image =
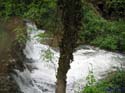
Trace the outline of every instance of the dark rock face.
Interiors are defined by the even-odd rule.
[[[125,1],[123,0],[113,0],[115,1],[111,0],[89,0],[89,3],[90,1],[99,12],[102,16],[103,17],[106,19],[112,20],[116,20],[120,18],[121,20],[121,18],[124,19],[125,19]]]
[[[10,77],[11,76],[4,73],[2,74],[0,74],[0,93],[21,93],[17,85],[16,86],[16,82]]]
[[[0,45],[0,50],[3,50],[1,51],[0,52],[0,93],[21,93],[18,86],[11,76],[12,73],[14,73],[14,69],[19,69],[17,70],[23,71],[25,67],[24,67],[23,63],[25,59],[25,57],[23,53],[23,49],[25,48],[25,44],[21,44],[16,40],[16,36],[15,32],[13,32],[14,29],[19,26],[22,28],[25,28],[24,22],[22,21],[23,20],[17,17],[14,17],[12,18],[4,24],[1,26],[4,28],[4,32],[2,32],[7,34],[7,37],[2,37],[2,39],[7,38],[1,45],[0,43],[1,47]],[[26,28],[24,31],[24,35],[26,35]]]

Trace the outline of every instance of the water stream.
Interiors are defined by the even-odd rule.
[[[44,33],[44,31],[42,30],[37,29],[37,28],[34,24],[28,23],[27,24],[27,31],[30,38],[27,42],[26,47],[24,50],[24,53],[29,60],[23,63],[28,67],[22,72],[15,70],[17,73],[17,75],[13,75],[22,92],[25,93],[55,93],[56,75],[56,71],[58,66],[59,52],[54,50],[50,47],[47,45],[41,44],[38,37],[35,36],[40,33]],[[67,93],[79,93],[86,83],[86,76],[88,75],[89,71],[89,69],[93,69],[93,72],[96,79],[99,80],[103,78],[108,72],[115,70],[115,68],[120,66],[121,64],[125,63],[123,59],[125,58],[125,56],[122,55],[117,53],[111,52],[106,51],[90,46],[85,45],[83,46],[78,47],[76,52],[74,52],[74,60],[71,64],[71,69],[68,71],[67,76]],[[49,61],[44,60],[43,56],[45,52],[47,49],[51,49],[49,50],[54,54],[52,59],[53,60]]]

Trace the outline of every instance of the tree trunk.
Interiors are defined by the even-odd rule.
[[[60,52],[59,65],[57,73],[57,78],[56,93],[66,93],[66,77],[67,79],[66,75],[68,71],[70,68],[70,64],[73,60],[73,52],[76,46],[76,44],[78,36],[78,31],[80,30],[81,22],[81,15],[82,11],[81,0],[58,0],[58,7],[60,12],[62,24],[63,26],[63,37],[59,47],[60,47]]]

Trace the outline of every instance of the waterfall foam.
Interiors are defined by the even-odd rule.
[[[39,38],[35,36],[38,35],[40,33],[44,33],[44,31],[42,30],[38,30],[36,26],[34,24],[28,23],[27,24],[27,31],[29,36],[29,40],[27,42],[25,50],[24,48],[24,53],[28,59],[32,60],[33,61],[25,62],[24,63],[25,65],[29,65],[32,70],[28,71],[30,70],[27,68],[22,72],[21,72],[17,70],[16,69],[17,75],[13,75],[22,92],[25,93],[55,93],[56,75],[56,70],[58,66],[59,52],[55,51],[47,45],[44,45],[39,42]],[[88,48],[83,48],[79,47],[77,51],[74,54],[74,60],[71,64],[71,69],[68,71],[67,76],[67,93],[79,93],[79,91],[83,88],[86,83],[86,76],[88,75],[89,71],[90,64],[92,64],[94,75],[97,80],[101,79],[104,75],[110,71],[114,70],[114,67],[120,66],[124,61],[121,59],[125,58],[125,57],[120,54],[106,51],[98,49],[99,48],[94,48],[90,46],[84,46]],[[44,59],[43,61],[43,56],[40,56],[49,48],[50,50],[54,55],[51,61],[47,62],[46,63]]]

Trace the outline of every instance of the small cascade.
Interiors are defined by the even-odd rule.
[[[27,68],[22,72],[15,70],[16,73],[17,71],[17,75],[13,75],[13,76],[20,88],[23,93],[55,93],[56,79],[56,74],[58,65],[59,53],[60,52],[55,51],[50,47],[47,45],[41,44],[39,39],[40,38],[36,36],[40,33],[44,33],[46,31],[37,29],[36,25],[35,25],[31,23],[27,23],[27,32],[29,36],[29,40],[27,40],[26,47],[24,50],[24,53],[27,59],[24,63]],[[68,71],[67,76],[67,93],[79,93],[86,83],[86,78],[89,72],[89,69],[92,68],[93,70],[94,75],[97,81],[103,78],[105,74],[116,69],[116,67],[120,67],[121,64],[125,63],[122,59],[124,59],[125,57],[125,56],[122,55],[117,53],[105,51],[100,49],[89,46],[84,45],[77,48],[76,52],[74,52],[74,61],[69,65],[71,65],[71,69]],[[48,61],[44,60],[44,54],[47,49],[48,49],[53,53],[53,57],[51,61]]]

